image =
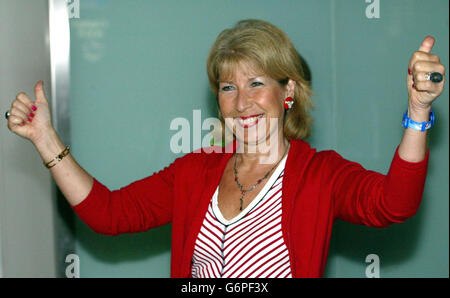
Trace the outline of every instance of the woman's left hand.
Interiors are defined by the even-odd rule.
[[[427,36],[423,41],[418,51],[414,52],[409,63],[409,67],[407,77],[407,84],[409,99],[409,109],[420,110],[429,110],[433,101],[442,93],[445,81],[445,67],[440,62],[439,56],[430,53],[435,41],[432,36]],[[443,80],[438,83],[434,83],[424,77],[430,72],[440,72],[443,76]]]

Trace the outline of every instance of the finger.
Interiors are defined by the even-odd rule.
[[[426,53],[430,53],[432,48],[433,48],[435,41],[435,39],[431,36],[426,36],[422,42],[421,46],[419,47],[419,51],[426,52]]]
[[[435,55],[435,54],[418,51],[415,51],[413,55],[413,60],[418,61],[425,61],[436,62],[440,62],[440,60],[439,56]]]
[[[27,114],[29,114],[31,111],[31,109],[27,107],[27,105],[23,103],[23,102],[18,99],[14,100],[11,106],[12,108],[11,110],[15,108],[15,109],[19,110],[24,113]]]
[[[445,72],[445,66],[439,63],[427,61],[424,61],[420,60],[422,61],[418,61],[413,65],[412,69],[413,75],[414,75],[419,72],[426,72],[424,73],[431,72],[438,72],[442,74],[446,73]]]
[[[23,111],[22,110],[15,107],[13,107],[12,109],[11,107],[10,113],[10,117],[11,115],[17,117],[18,117],[24,120],[28,118],[29,118],[27,113]]]
[[[411,58],[408,66],[409,70],[410,71],[414,70],[413,69],[413,67],[417,62],[422,61],[434,62],[440,64],[440,60],[439,56],[429,53],[422,52],[418,51],[414,52]],[[410,76],[412,73],[412,72],[410,72],[409,72]]]
[[[47,102],[47,100],[44,93],[43,82],[44,81],[40,81],[38,82],[37,82],[34,88],[36,100],[37,103],[40,103]]]
[[[426,36],[422,42],[420,47],[419,47],[418,51],[414,52],[409,62],[408,69],[409,74],[411,75],[410,70],[412,70],[412,68],[416,61],[423,60],[430,61],[428,60],[435,61],[439,61],[439,57],[430,53],[432,48],[433,48],[435,40],[432,36]]]
[[[10,115],[8,119],[8,125],[10,129],[14,127],[15,126],[24,124],[25,122],[22,118],[17,116],[11,115]]]
[[[26,106],[28,110],[33,110],[34,103],[31,99],[26,93],[22,92],[21,91],[18,95],[17,93],[16,99],[20,101],[22,104]]]
[[[419,82],[430,81],[427,78],[427,76],[430,72],[434,72],[432,71],[424,71],[420,72],[415,72],[414,75],[414,80],[415,82]],[[444,80],[442,81],[437,83],[431,82],[435,85],[442,84]]]
[[[416,91],[426,91],[430,93],[435,94],[440,93],[442,89],[442,85],[433,83],[433,82],[427,80],[423,81],[416,82],[414,83]]]

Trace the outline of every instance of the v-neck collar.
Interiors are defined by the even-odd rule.
[[[281,173],[284,169],[285,164],[287,157],[289,153],[288,152],[284,158],[279,163],[266,183],[257,195],[248,206],[241,211],[238,215],[233,218],[228,220],[224,218],[222,213],[219,208],[218,203],[218,199],[219,185],[218,185],[214,194],[212,198],[212,206],[214,214],[219,221],[224,225],[228,226],[233,224],[238,221],[244,217],[264,198],[268,191],[272,188],[274,184],[278,179]]]

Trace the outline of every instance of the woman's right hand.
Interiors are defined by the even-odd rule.
[[[43,88],[43,82],[39,81],[34,87],[35,97],[34,103],[27,94],[20,92],[12,103],[8,120],[8,128],[14,133],[31,141],[36,148],[45,164],[55,160],[55,159],[66,147],[59,137],[52,124],[48,100],[46,99]],[[58,187],[72,207],[82,202],[89,195],[94,183],[94,178],[78,164],[71,153],[60,160],[51,167],[50,171]],[[32,109],[34,105],[37,109]],[[29,115],[33,112],[34,116]]]
[[[15,100],[11,103],[10,115],[8,119],[8,128],[14,133],[29,140],[34,144],[38,142],[54,130],[51,120],[51,116],[48,101],[45,96],[43,86],[43,82],[39,80],[34,87],[35,95],[35,101],[33,102],[27,94],[23,92],[18,93]]]

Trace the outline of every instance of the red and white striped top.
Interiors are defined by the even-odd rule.
[[[282,204],[282,182],[285,164],[287,156],[285,156],[260,192],[248,206],[238,216],[228,221],[222,215],[218,206],[218,187],[213,196],[201,228],[196,240],[192,262],[192,277],[203,277],[208,278],[212,277],[241,278],[277,278],[292,277],[291,273],[289,256],[287,247],[284,242],[281,226]]]

